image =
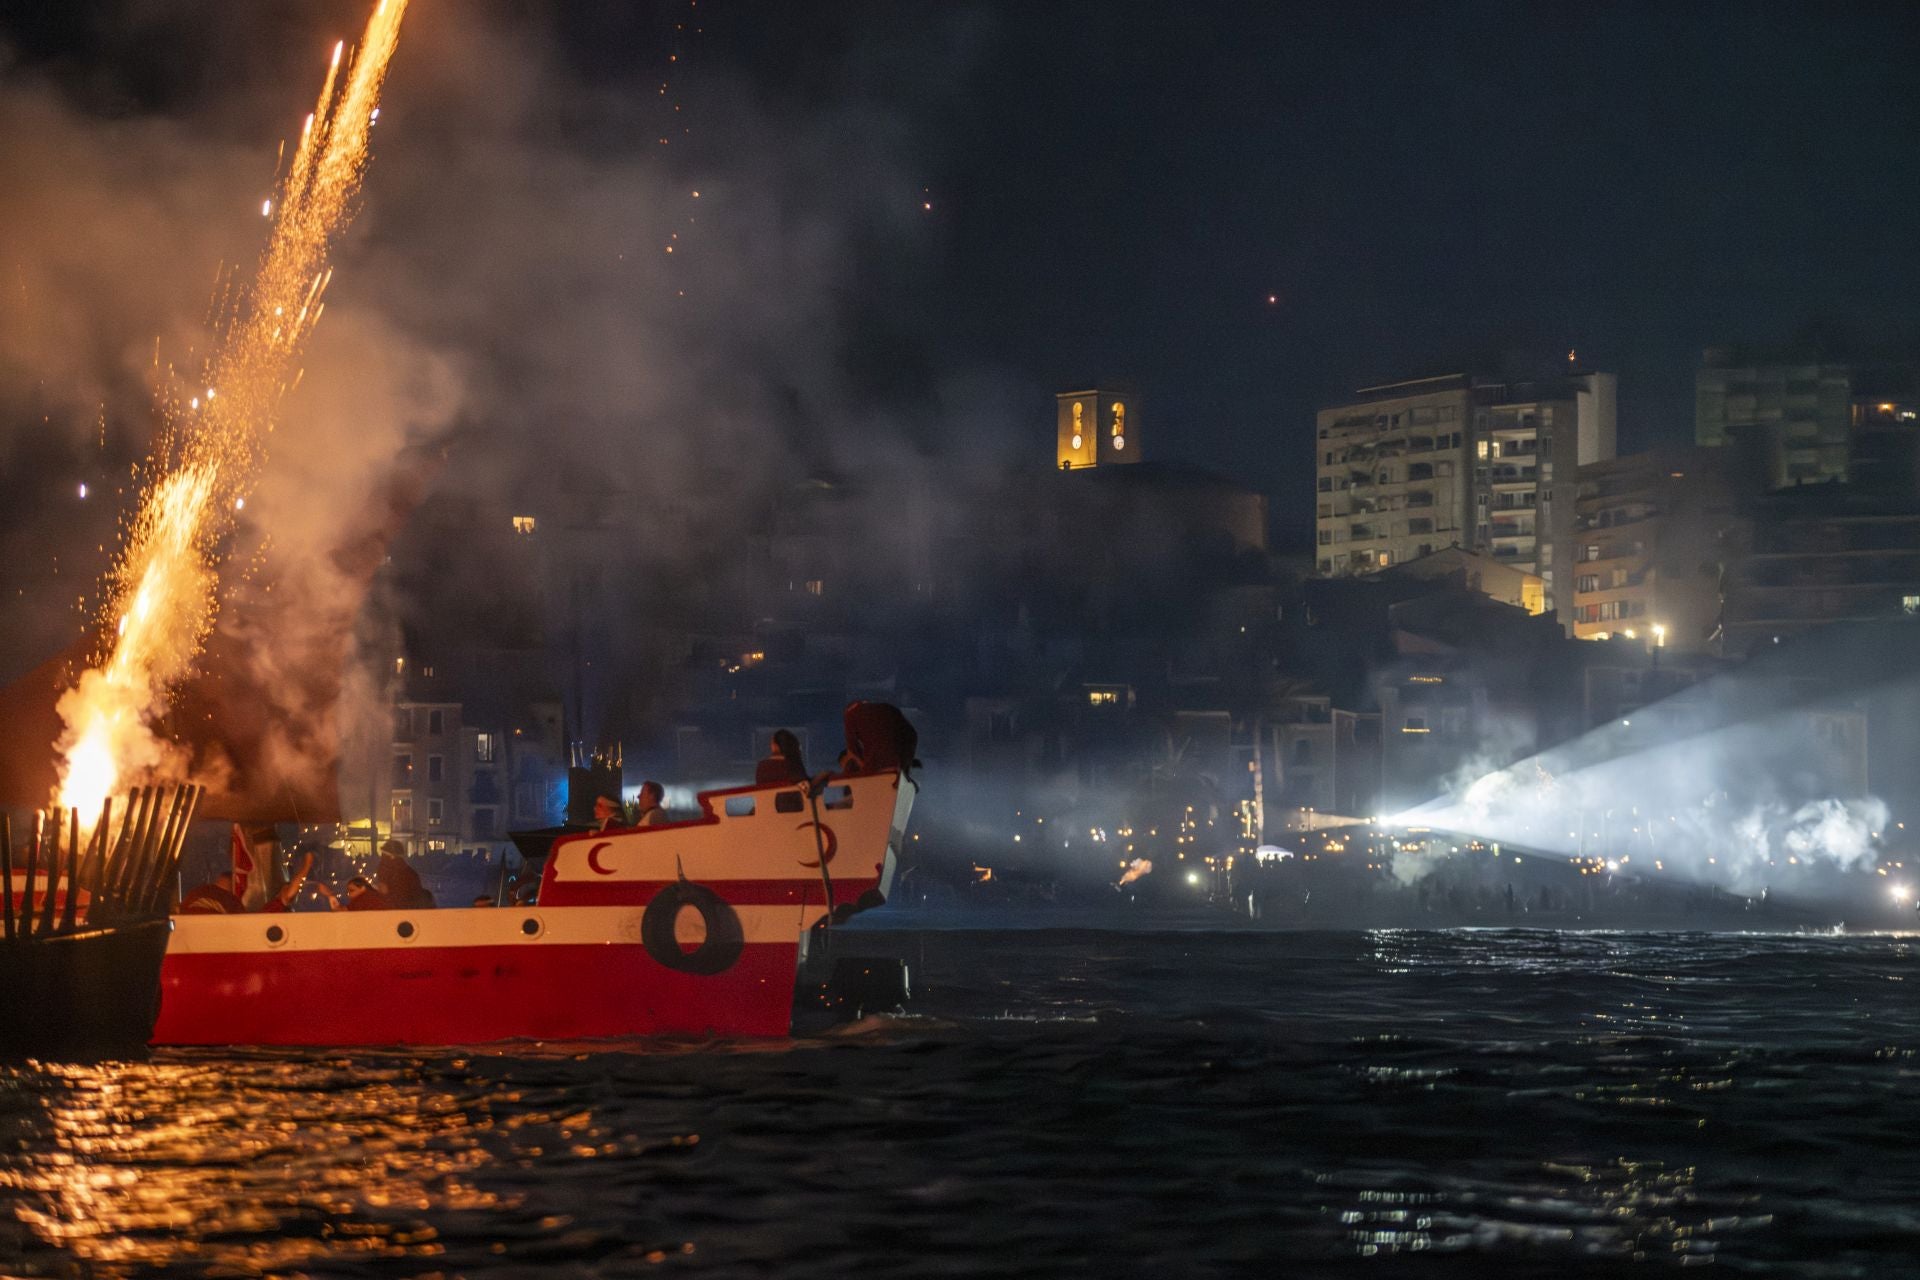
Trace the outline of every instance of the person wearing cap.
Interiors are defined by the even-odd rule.
[[[388,906],[395,909],[429,909],[436,905],[430,893],[425,887],[416,871],[407,863],[405,846],[399,841],[391,839],[382,844],[376,877],[380,893]]]
[[[665,824],[669,820],[664,807],[664,786],[657,781],[649,780],[642,783],[637,800],[637,814],[634,825],[641,828]]]
[[[608,795],[602,794],[595,798],[593,811],[598,831],[604,832],[625,826],[623,808],[618,800]]]

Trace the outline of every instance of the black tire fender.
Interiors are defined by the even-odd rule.
[[[641,941],[648,954],[664,967],[680,972],[701,975],[715,975],[732,968],[744,951],[744,932],[738,913],[713,890],[684,880],[664,887],[647,905],[641,921]],[[707,932],[704,941],[691,952],[684,950],[675,935],[675,924],[681,910],[689,905],[700,913]]]

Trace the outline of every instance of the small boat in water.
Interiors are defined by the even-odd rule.
[[[552,843],[532,904],[449,909],[176,916],[161,973],[162,994],[154,1044],[340,1045],[477,1043],[518,1038],[575,1039],[657,1035],[781,1036],[789,1033],[800,968],[823,927],[886,899],[917,787],[904,767],[826,777],[823,784],[784,783],[701,792],[698,818],[663,825],[563,835]]]

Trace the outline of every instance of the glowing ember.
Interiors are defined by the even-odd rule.
[[[323,311],[330,243],[349,220],[366,163],[368,136],[407,0],[380,0],[348,71],[344,91],[334,99],[345,44],[339,45],[281,191],[262,208],[274,217],[270,237],[247,300],[209,360],[189,417],[172,403],[149,471],[153,479],[129,528],[120,558],[106,585],[100,657],[58,703],[66,728],[56,746],[61,759],[56,803],[93,815],[113,790],[180,772],[173,750],[150,727],[190,668],[214,622],[222,545],[260,463],[264,437],[271,431],[299,351]]]

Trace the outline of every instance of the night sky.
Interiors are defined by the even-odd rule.
[[[727,102],[749,96],[766,118],[831,114],[832,128],[882,137],[892,162],[875,197],[901,219],[851,231],[859,252],[832,286],[842,390],[851,402],[940,423],[920,444],[935,451],[1022,437],[952,398],[955,385],[994,384],[1001,413],[1027,411],[1036,460],[1049,448],[1052,391],[1117,378],[1141,390],[1154,453],[1231,472],[1275,493],[1283,526],[1308,527],[1308,435],[1316,406],[1362,383],[1472,366],[1517,375],[1553,367],[1573,347],[1587,366],[1620,373],[1622,451],[1691,436],[1692,369],[1704,344],[1791,339],[1811,324],[1873,343],[1916,341],[1920,291],[1920,94],[1914,86],[1920,11],[1909,5],[1415,5],[768,3],[602,0],[542,18],[556,57],[623,120],[604,131],[574,105],[563,127],[570,145],[638,152],[667,56],[687,131],[659,165],[724,164]],[[265,6],[234,33],[211,30],[226,10],[170,21],[132,4],[0,18],[15,60],[130,114],[197,109],[251,59],[259,77],[297,73],[303,102],[312,58],[274,52],[317,30],[350,31],[361,5]],[[403,103],[410,76],[404,49],[393,82]]]
[[[1692,436],[1692,371],[1705,344],[1791,339],[1810,324],[1911,345],[1920,308],[1919,9],[1898,5],[1294,5],[1105,3],[982,7],[953,40],[967,70],[943,81],[919,116],[936,206],[927,242],[938,263],[924,296],[922,339],[935,360],[1002,367],[1042,392],[1102,378],[1131,378],[1144,390],[1159,451],[1243,473],[1305,514],[1312,410],[1357,385],[1469,365],[1523,374],[1579,351],[1584,364],[1620,373],[1622,449]],[[883,46],[878,27],[924,24],[929,9],[875,6],[861,23],[798,24],[753,56],[781,64],[792,47],[831,48],[850,35]],[[881,62],[870,74],[911,102],[919,68]]]

